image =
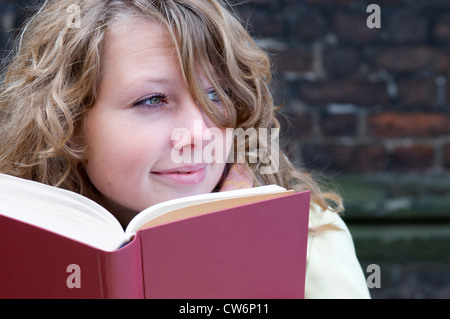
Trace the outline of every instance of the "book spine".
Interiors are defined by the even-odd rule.
[[[116,251],[110,252],[98,251],[100,280],[102,288],[102,298],[109,299],[140,299],[144,298],[141,249],[140,234],[137,234],[129,243]]]

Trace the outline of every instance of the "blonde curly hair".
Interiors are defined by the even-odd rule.
[[[271,66],[268,54],[258,47],[245,29],[230,5],[222,1],[184,0],[48,0],[26,24],[19,38],[17,52],[4,75],[2,90],[0,96],[0,172],[71,190],[95,199],[96,193],[83,168],[87,148],[76,141],[86,113],[96,102],[97,85],[102,74],[102,52],[104,45],[105,34],[114,23],[121,23],[133,17],[146,17],[157,21],[167,28],[177,51],[183,75],[195,98],[219,127],[247,128],[279,128],[279,123],[275,116],[276,110],[269,87],[271,79]],[[311,190],[311,202],[323,208],[338,212],[343,210],[341,199],[335,192],[324,192],[311,174],[297,169],[282,151],[269,156],[278,156],[279,170],[272,174],[261,174],[259,168],[262,163],[246,163],[253,173],[255,185],[276,184],[299,191]],[[210,102],[200,84],[197,71],[200,67],[217,90],[229,117],[224,117],[215,104]],[[79,10],[81,21],[78,26],[68,23],[68,8],[75,5]],[[225,82],[226,93],[217,82],[217,75]]]

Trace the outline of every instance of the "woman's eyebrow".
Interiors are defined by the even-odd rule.
[[[146,78],[142,78],[132,81],[135,81],[131,83],[136,83],[136,85],[141,86],[148,84],[158,84],[173,85],[174,83],[174,81],[170,79],[166,78],[152,77],[144,77]]]
[[[156,77],[138,77],[136,78],[132,78],[126,82],[122,83],[121,87],[124,88],[124,97],[132,103],[136,98],[140,98],[142,94],[153,93],[155,92],[146,92],[146,91],[155,89],[156,90],[160,90],[163,88],[169,88],[174,87],[174,82],[172,79]]]

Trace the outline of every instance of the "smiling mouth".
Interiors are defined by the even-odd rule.
[[[207,165],[197,165],[195,166],[188,166],[166,170],[158,171],[152,171],[151,173],[158,177],[168,181],[180,184],[185,184],[192,185],[197,184],[201,182],[205,179],[206,175],[206,171]]]
[[[194,166],[186,166],[172,169],[166,170],[154,171],[151,173],[158,174],[191,174],[202,170],[206,168],[208,166],[206,165],[198,165]]]
[[[178,171],[175,171],[171,172],[151,172],[154,174],[160,175],[164,174],[168,174],[185,175],[189,175],[194,173],[197,171],[182,172]]]

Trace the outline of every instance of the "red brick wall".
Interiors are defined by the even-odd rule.
[[[286,134],[290,137],[290,146],[296,150],[295,157],[309,167],[344,173],[399,173],[441,174],[450,171],[450,84],[449,80],[450,62],[450,1],[391,0],[379,1],[327,0],[286,0],[282,1],[254,0],[240,3],[237,7],[243,19],[249,22],[249,30],[272,55],[277,76],[274,86],[278,103],[285,103],[285,113],[289,114],[291,125]],[[367,6],[371,3],[379,4],[381,11],[381,28],[369,29],[366,24]]]

